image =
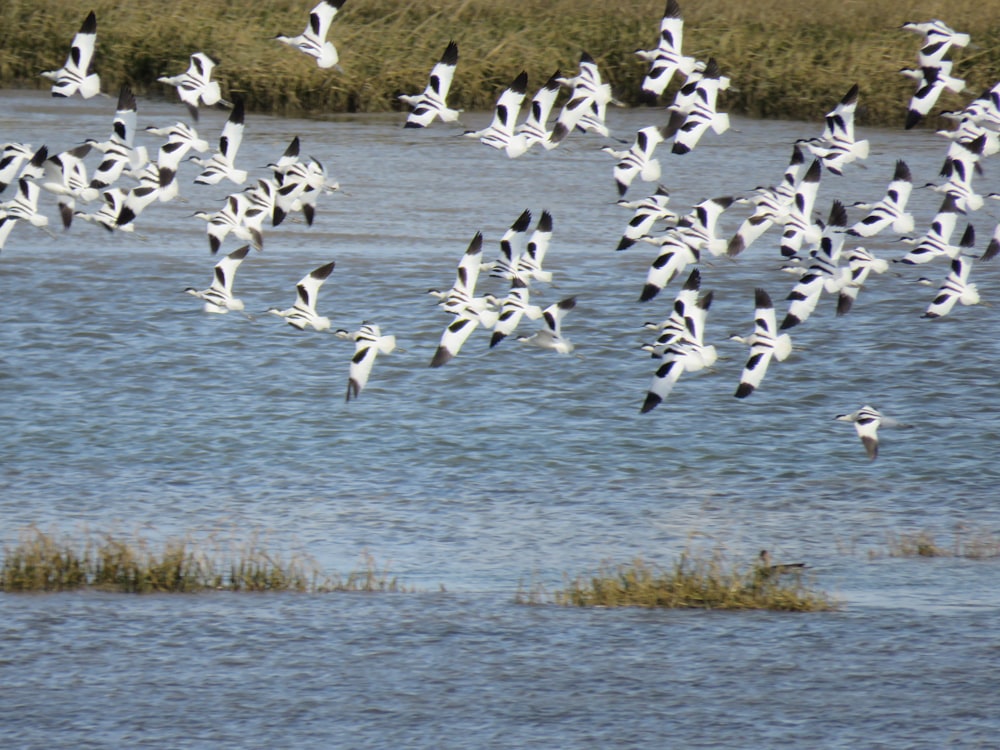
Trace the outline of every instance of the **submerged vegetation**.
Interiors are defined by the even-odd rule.
[[[255,592],[289,591],[311,593],[342,592],[398,592],[406,589],[377,566],[371,557],[364,557],[364,567],[345,576],[323,574],[313,560],[294,558],[286,559],[268,552],[257,538],[227,551],[209,550],[187,541],[168,541],[157,551],[141,538],[125,538],[107,534],[86,536],[82,542],[74,542],[34,529],[24,532],[16,546],[5,549],[0,567],[0,592],[51,592],[86,588],[127,593],[187,593],[212,590]]]
[[[277,33],[296,34],[303,30],[313,0],[274,0],[264,3],[236,3],[219,0],[129,1],[95,0],[86,4],[68,0],[9,0],[0,7],[0,85],[42,88],[48,83],[38,72],[60,66],[87,10],[94,9],[98,19],[96,65],[105,91],[114,92],[126,82],[140,95],[173,95],[156,77],[186,70],[189,54],[201,50],[221,62],[216,72],[225,94],[242,93],[250,109],[272,113],[321,115],[337,112],[384,111],[400,108],[395,96],[422,90],[431,66],[451,39],[458,41],[461,58],[452,88],[451,105],[467,109],[486,109],[523,68],[532,84],[542,84],[555,70],[574,71],[582,49],[591,53],[622,102],[639,104],[640,82],[648,66],[632,53],[655,45],[664,0],[609,4],[606,0],[419,0],[349,0],[335,19],[329,37],[339,49],[343,71],[318,69],[313,60],[272,40]],[[702,59],[714,56],[733,84],[720,103],[726,111],[760,117],[817,120],[856,82],[862,87],[858,121],[863,124],[901,125],[913,84],[897,71],[914,65],[920,37],[898,28],[904,22],[941,18],[955,29],[972,33],[974,48],[956,51],[954,74],[965,79],[972,97],[1000,80],[1000,4],[958,0],[899,3],[894,0],[851,0],[821,7],[795,0],[763,0],[751,4],[729,0],[680,0],[685,20],[683,50]],[[970,96],[949,94],[940,101],[943,109],[961,106]]]
[[[789,569],[757,563],[745,567],[727,562],[720,552],[700,556],[684,553],[669,570],[638,559],[629,564],[607,565],[592,575],[578,577],[569,581],[565,589],[556,592],[550,597],[538,590],[519,594],[518,602],[528,604],[552,603],[565,606],[606,607],[691,608],[738,610],[766,610],[796,612],[827,611],[837,609],[837,604],[825,594],[811,588],[805,580],[806,574],[798,569]]]
[[[1000,558],[1000,535],[992,531],[972,530],[963,526],[957,527],[950,545],[940,545],[933,533],[927,530],[891,534],[888,538],[888,553],[890,557],[954,557],[979,560]],[[878,557],[878,553],[872,553],[869,557]]]

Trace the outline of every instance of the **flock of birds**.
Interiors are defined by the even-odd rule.
[[[826,116],[822,134],[793,143],[791,159],[779,182],[745,197],[715,197],[700,202],[683,215],[669,210],[670,191],[662,185],[645,198],[629,200],[626,195],[636,180],[657,184],[663,175],[656,148],[671,140],[673,155],[691,153],[709,130],[720,136],[730,128],[729,116],[717,108],[719,94],[730,86],[714,58],[704,62],[682,54],[683,20],[677,0],[667,0],[656,48],[635,51],[650,67],[641,85],[648,97],[661,98],[676,75],[684,78],[666,109],[666,123],[640,128],[626,149],[607,146],[620,205],[632,212],[617,247],[620,252],[646,242],[656,249],[638,300],[651,302],[677,278],[684,278],[665,320],[646,324],[656,339],[642,347],[658,363],[640,410],[649,413],[666,399],[682,375],[711,368],[718,358],[715,346],[704,341],[712,291],[702,291],[702,255],[737,257],[773,227],[778,232],[783,269],[797,277],[780,325],[772,298],[765,288],[755,289],[753,332],[731,338],[750,347],[734,396],[746,399],[760,387],[772,360],[784,361],[794,350],[789,330],[806,322],[824,293],[837,295],[837,315],[847,314],[870,275],[886,273],[890,264],[857,243],[890,229],[913,247],[897,261],[906,267],[937,261],[951,265],[923,317],[948,316],[956,304],[979,304],[977,286],[969,281],[976,235],[969,223],[957,243],[951,240],[961,216],[982,208],[985,199],[972,186],[982,160],[1000,150],[1000,83],[958,111],[941,113],[955,121],[939,183],[926,186],[943,194],[942,206],[925,231],[915,234],[914,217],[905,210],[914,183],[908,165],[899,159],[883,199],[870,204],[834,201],[825,221],[815,207],[823,172],[838,175],[869,156],[869,142],[855,137],[854,120],[860,89],[855,84]],[[76,218],[116,231],[131,232],[144,209],[179,196],[178,172],[186,161],[201,167],[194,184],[247,183],[249,172],[236,166],[245,124],[242,99],[227,102],[212,75],[216,64],[206,53],[194,52],[187,72],[161,78],[188,108],[191,122],[144,129],[161,140],[155,159],[137,143],[136,97],[123,85],[108,140],[90,140],[57,154],[22,143],[6,143],[0,156],[0,195],[11,185],[17,192],[0,206],[0,250],[19,221],[47,231],[48,217],[38,208],[41,191],[55,194],[64,228]],[[564,354],[575,351],[561,324],[577,303],[572,295],[544,308],[530,302],[532,284],[553,281],[542,265],[553,233],[553,216],[544,210],[532,228],[532,212],[525,209],[500,239],[497,258],[484,259],[484,236],[477,232],[460,258],[452,287],[429,291],[449,318],[429,366],[441,367],[455,357],[476,327],[491,329],[490,348],[513,336],[524,318],[541,321],[539,329],[518,341]],[[194,213],[206,223],[209,250],[216,255],[230,235],[245,243],[216,262],[209,288],[187,288],[209,314],[245,310],[234,290],[234,276],[252,248],[263,249],[265,230],[298,213],[311,226],[319,198],[340,188],[316,159],[301,160],[297,136],[257,182],[229,195],[220,211]],[[610,139],[606,107],[618,104],[592,56],[582,53],[577,74],[566,78],[558,69],[526,106],[528,76],[522,71],[500,95],[489,125],[463,134],[516,159],[536,146],[551,151],[573,133],[594,133]],[[943,91],[961,92],[965,84],[951,75],[950,49],[970,45],[970,39],[937,20],[901,26],[924,36],[917,68],[901,71],[919,83],[906,111],[906,129],[929,114]],[[398,98],[410,108],[405,128],[457,122],[461,112],[446,103],[459,60],[458,44],[452,40],[432,69],[423,92]],[[92,65],[98,25],[91,11],[74,38],[64,67],[41,74],[52,81],[53,97],[100,95],[100,80]],[[303,34],[273,38],[313,57],[320,68],[338,67],[339,53],[326,36],[344,0],[321,0],[312,10]],[[357,331],[336,330],[338,336],[354,341],[346,398],[357,397],[368,381],[376,356],[396,349],[396,339],[368,320]],[[331,330],[331,320],[316,311],[320,289],[336,267],[332,260],[306,274],[298,283],[292,307],[267,310],[297,329]],[[853,423],[870,459],[878,456],[877,428],[901,425],[869,405],[835,419]],[[213,149],[195,131],[200,107],[231,108],[214,153],[204,158]],[[732,237],[719,236],[719,218],[735,204],[753,208]],[[504,296],[475,292],[481,271],[510,284]],[[1000,252],[1000,226],[979,259],[988,261]],[[88,174],[85,157],[99,152],[100,164]],[[100,202],[96,211],[77,210],[77,203]],[[865,212],[856,222],[848,221],[848,208]],[[556,116],[556,106],[563,90],[570,92]]]

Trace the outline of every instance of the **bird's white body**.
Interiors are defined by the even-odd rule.
[[[952,245],[950,241],[957,223],[959,211],[954,196],[947,194],[944,199],[927,232],[916,242],[916,246],[899,261],[906,264],[923,264],[942,256],[955,257],[959,251],[957,247]]]
[[[400,95],[399,99],[413,108],[406,119],[405,128],[419,128],[428,127],[436,118],[446,122],[456,122],[461,111],[448,107],[446,101],[458,61],[458,48],[456,43],[451,41],[440,59],[433,67],[429,76],[429,81],[423,92],[417,95]]]
[[[909,169],[904,161],[898,159],[893,178],[888,187],[884,198],[870,208],[869,213],[850,228],[850,233],[863,237],[871,237],[890,227],[899,234],[907,234],[913,231],[914,221],[913,215],[905,211],[912,189],[912,177]]]
[[[541,316],[544,326],[534,334],[518,337],[518,341],[528,345],[554,351],[561,354],[571,354],[574,349],[573,343],[562,335],[561,324],[567,313],[576,307],[576,297],[568,297],[544,309]]]
[[[235,168],[235,160],[242,142],[245,127],[244,118],[244,104],[242,98],[236,98],[233,109],[223,127],[219,142],[219,150],[207,160],[195,156],[190,159],[203,168],[201,173],[193,181],[198,184],[213,185],[227,179],[239,185],[244,183],[248,176],[247,171]]]
[[[886,416],[870,405],[866,405],[856,411],[848,414],[839,415],[834,418],[838,421],[849,422],[854,424],[856,431],[864,446],[869,459],[874,460],[878,455],[879,443],[877,433],[879,426],[907,428],[911,426]]]
[[[728,79],[723,80],[715,60],[711,57],[702,76],[695,84],[694,90],[689,93],[691,103],[682,105],[674,104],[669,108],[674,113],[687,115],[675,133],[672,154],[684,154],[694,149],[705,132],[710,128],[719,136],[730,128],[729,114],[717,112],[717,100],[719,92],[728,86]]]
[[[318,331],[324,331],[329,329],[331,325],[329,318],[318,314],[316,308],[317,299],[320,288],[332,272],[336,263],[332,261],[319,267],[301,279],[296,285],[296,301],[292,307],[282,310],[275,308],[269,308],[268,312],[284,319],[286,323],[301,330],[310,327]]]
[[[772,358],[783,362],[792,352],[792,343],[789,334],[778,334],[774,308],[768,293],[764,289],[758,288],[755,291],[755,310],[754,331],[747,337],[730,337],[750,346],[750,354],[742,372],[739,385],[734,395],[738,398],[745,398],[760,386]]]
[[[517,278],[518,265],[526,242],[527,232],[532,216],[530,210],[525,209],[500,239],[500,254],[490,267],[490,276],[512,280]]]
[[[669,192],[665,186],[659,185],[656,191],[648,197],[638,201],[628,201],[621,199],[616,203],[624,207],[632,208],[634,212],[625,229],[616,250],[621,251],[631,247],[635,242],[644,237],[650,236],[657,223],[664,222],[675,226],[679,217],[672,211],[667,208],[670,198]]]
[[[275,40],[297,49],[315,59],[318,67],[324,69],[337,66],[339,61],[339,54],[333,43],[326,39],[332,22],[346,0],[321,0],[310,12],[309,20],[305,29],[301,34],[294,36],[278,35],[274,37]]]
[[[668,0],[659,28],[660,34],[657,48],[650,50],[637,50],[636,54],[641,58],[650,62],[650,68],[643,80],[641,86],[643,91],[655,97],[661,96],[676,72],[681,72],[686,78],[694,71],[696,60],[692,57],[687,57],[681,54],[683,38],[683,20],[677,0]]]
[[[515,130],[516,122],[526,94],[527,73],[522,71],[507,89],[503,91],[498,99],[491,122],[487,127],[477,131],[465,131],[463,135],[472,138],[477,138],[484,144],[496,149],[505,151],[511,159],[526,151],[527,147],[524,137],[515,139]]]
[[[240,248],[230,253],[215,264],[212,284],[206,290],[197,290],[191,286],[184,291],[204,301],[203,310],[208,313],[224,314],[230,311],[244,311],[244,302],[233,295],[233,284],[236,271],[247,255],[250,249],[248,245]]]
[[[396,349],[396,337],[392,335],[383,335],[378,325],[365,321],[358,330],[352,333],[338,331],[338,335],[355,341],[355,350],[351,360],[348,382],[345,400],[349,401],[353,398],[357,398],[368,382],[377,354],[390,354]]]
[[[980,303],[980,297],[976,285],[968,281],[972,268],[972,262],[970,258],[959,256],[952,260],[951,269],[940,289],[922,317],[927,318],[938,318],[947,315],[958,302],[964,305],[974,305]]]
[[[41,75],[53,81],[51,89],[52,95],[56,97],[69,97],[78,92],[84,100],[100,94],[100,77],[93,69],[93,60],[96,42],[97,23],[95,14],[91,10],[73,39],[70,53],[63,67],[57,70],[41,72]]]
[[[795,257],[805,241],[814,242],[819,240],[820,231],[813,219],[813,211],[818,192],[821,172],[821,161],[814,160],[798,185],[787,215],[781,239],[780,248],[782,256],[788,258]]]
[[[191,54],[189,68],[183,73],[173,76],[164,76],[157,78],[159,82],[175,87],[180,98],[187,106],[192,118],[197,120],[199,106],[213,106],[223,102],[219,82],[212,80],[212,74],[218,63],[206,54],[202,52]]]
[[[697,249],[692,247],[675,232],[671,231],[660,237],[644,237],[643,240],[659,246],[659,253],[648,269],[647,277],[638,301],[648,301],[656,297],[663,288],[689,265],[699,262],[700,254]]]
[[[799,173],[804,162],[804,154],[797,144],[793,146],[792,156],[779,185],[773,188],[759,188],[756,195],[747,200],[755,206],[753,214],[742,222],[739,228],[728,244],[727,253],[730,257],[734,257],[742,252],[753,242],[761,236],[774,224],[784,226],[798,185]]]
[[[515,331],[522,318],[526,315],[529,319],[536,320],[542,316],[543,312],[540,307],[529,303],[530,291],[526,284],[516,276],[507,295],[501,302],[501,308],[496,322],[493,327],[493,331],[490,342],[490,348],[494,347]]]
[[[640,129],[636,132],[635,141],[628,151],[614,167],[613,174],[619,197],[623,197],[636,177],[648,182],[657,182],[661,176],[661,164],[653,155],[658,145],[664,141],[664,132],[662,128],[655,126],[649,126]]]

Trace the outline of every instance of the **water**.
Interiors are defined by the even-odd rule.
[[[940,264],[870,278],[849,316],[837,320],[829,297],[793,335],[796,349],[745,402],[732,398],[747,351],[724,337],[752,328],[754,286],[766,287],[779,308],[795,280],[778,270],[777,235],[769,232],[737,260],[713,259],[703,266],[703,288],[716,290],[706,333],[724,355],[712,373],[685,374],[665,403],[646,416],[638,413],[655,364],[640,351],[643,321],[666,318],[677,282],[651,303],[636,303],[653,251],[644,246],[613,252],[630,213],[613,205],[612,164],[597,140],[576,134],[553,152],[511,160],[442,126],[413,133],[391,114],[312,121],[250,116],[239,162],[260,177],[293,136],[341,182],[342,192],[322,198],[314,227],[291,221],[265,232],[265,249],[242,264],[234,284],[251,315],[208,316],[183,288],[208,286],[213,260],[196,210],[214,208],[232,187],[195,187],[193,164],[181,170],[183,203],[153,205],[139,217],[136,236],[112,235],[82,221],[53,236],[17,225],[0,257],[0,532],[8,545],[29,525],[71,535],[112,529],[149,539],[264,537],[270,549],[311,554],[326,570],[349,572],[369,553],[417,595],[123,596],[94,593],[0,597],[0,735],[10,747],[651,747],[998,747],[995,561],[889,558],[889,535],[926,530],[947,545],[958,528],[997,533],[997,307],[959,307],[940,322],[919,319],[935,290],[913,283],[918,275],[944,278]],[[818,585],[844,603],[834,614],[589,611],[515,606],[519,585],[562,586],[564,578],[636,557],[669,565],[687,544],[750,560],[760,548],[811,564]],[[580,355],[564,357],[506,341],[491,352],[481,330],[445,368],[427,368],[447,318],[424,292],[451,284],[456,263],[476,230],[484,232],[488,259],[503,232],[524,208],[552,211],[556,227],[546,263],[556,282],[533,297],[546,304],[576,294],[579,306],[563,322]],[[675,211],[711,196],[742,194],[780,177],[795,139],[819,134],[818,123],[739,121],[683,158],[661,153]],[[352,345],[329,335],[295,331],[263,310],[291,304],[296,280],[330,259],[338,262],[318,301],[335,328],[355,329],[366,318],[397,336],[402,350],[380,358],[360,399],[343,402]],[[822,179],[818,206],[880,198],[898,157],[909,162],[916,185],[936,178],[946,143],[933,133],[861,129],[873,144],[867,166]],[[62,149],[110,129],[114,101],[53,101],[40,92],[2,92],[1,137]],[[832,419],[868,402],[916,427],[883,432],[880,458],[869,463],[852,428]],[[612,129],[624,138],[657,119],[656,111],[612,111]],[[185,115],[172,103],[140,100],[140,124],[167,124]],[[915,190],[909,206],[924,229],[941,201],[932,190]],[[973,218],[982,250],[1000,215],[1000,203],[990,200]],[[972,272],[986,301],[998,299],[998,266],[981,262]],[[884,258],[900,257],[907,248],[888,236],[866,244]],[[207,112],[198,132],[214,141],[226,113]],[[727,237],[748,212],[736,205],[719,222]],[[1000,189],[989,162],[979,192]],[[628,196],[644,196],[654,187],[636,182]],[[465,125],[477,128],[487,115],[469,113]],[[481,290],[503,291],[484,276]]]

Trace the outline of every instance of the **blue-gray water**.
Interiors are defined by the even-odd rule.
[[[239,163],[258,178],[294,136],[341,182],[342,192],[322,197],[315,225],[289,221],[265,232],[265,250],[247,257],[234,284],[250,315],[206,315],[184,287],[208,287],[214,263],[197,210],[214,208],[233,186],[196,187],[190,163],[181,171],[183,203],[152,205],[129,236],[79,222],[53,238],[30,226],[16,226],[0,256],[0,539],[10,545],[28,525],[70,536],[111,530],[146,538],[265,539],[269,548],[312,555],[328,571],[349,572],[368,554],[421,593],[384,595],[0,596],[0,738],[7,747],[857,747],[1000,747],[995,673],[1000,654],[995,560],[889,558],[891,536],[927,530],[948,547],[957,532],[998,534],[998,307],[958,307],[942,321],[919,318],[935,292],[913,279],[946,275],[944,263],[872,276],[849,315],[838,320],[830,297],[793,334],[796,349],[745,402],[732,398],[747,351],[725,337],[752,329],[754,286],[767,288],[780,311],[795,280],[783,272],[773,229],[738,259],[705,259],[702,288],[715,290],[706,333],[723,357],[711,373],[686,374],[658,410],[638,414],[656,364],[641,351],[643,321],[666,318],[677,282],[649,304],[636,301],[655,251],[645,245],[613,252],[631,212],[618,207],[603,139],[575,134],[553,152],[511,160],[445,126],[410,132],[396,115],[308,121],[249,116]],[[815,584],[843,603],[839,612],[811,615],[535,608],[513,604],[520,584],[559,588],[569,576],[637,557],[668,565],[689,544],[750,561],[761,548],[813,567]],[[427,368],[447,318],[425,290],[452,284],[456,263],[477,230],[493,258],[501,235],[524,208],[552,211],[556,230],[545,264],[555,278],[533,301],[579,298],[563,325],[580,355],[565,357],[506,341],[490,352],[483,330],[444,368]],[[710,196],[739,195],[779,179],[796,138],[819,135],[821,124],[738,121],[684,157],[659,151],[676,211]],[[291,305],[296,280],[330,259],[338,266],[320,293],[319,308],[339,329],[374,320],[403,350],[380,358],[359,400],[343,402],[352,345],[328,334],[296,331],[263,310]],[[59,149],[109,134],[115,101],[53,101],[43,92],[1,92],[0,139]],[[898,157],[908,161],[918,185],[936,178],[948,142],[928,131],[862,130],[873,146],[865,166],[822,177],[818,205],[880,199]],[[832,418],[870,402],[915,428],[882,432],[881,456],[870,463],[852,427]],[[650,109],[610,113],[612,131],[625,139],[663,116]],[[181,106],[139,99],[140,126],[186,119]],[[1000,300],[999,266],[978,262],[972,274],[986,302]],[[916,189],[909,205],[922,232],[940,204],[940,194]],[[989,200],[973,220],[983,250],[1000,214],[1000,202]],[[888,236],[864,244],[883,258],[900,257],[908,248]],[[198,132],[215,141],[226,113],[206,112]],[[719,222],[728,237],[749,211],[736,205]],[[1000,190],[991,160],[978,191]],[[42,194],[44,211],[57,222],[53,196]],[[488,116],[469,112],[464,124],[478,127]],[[504,291],[484,274],[480,290]],[[653,191],[637,180],[629,198]]]

